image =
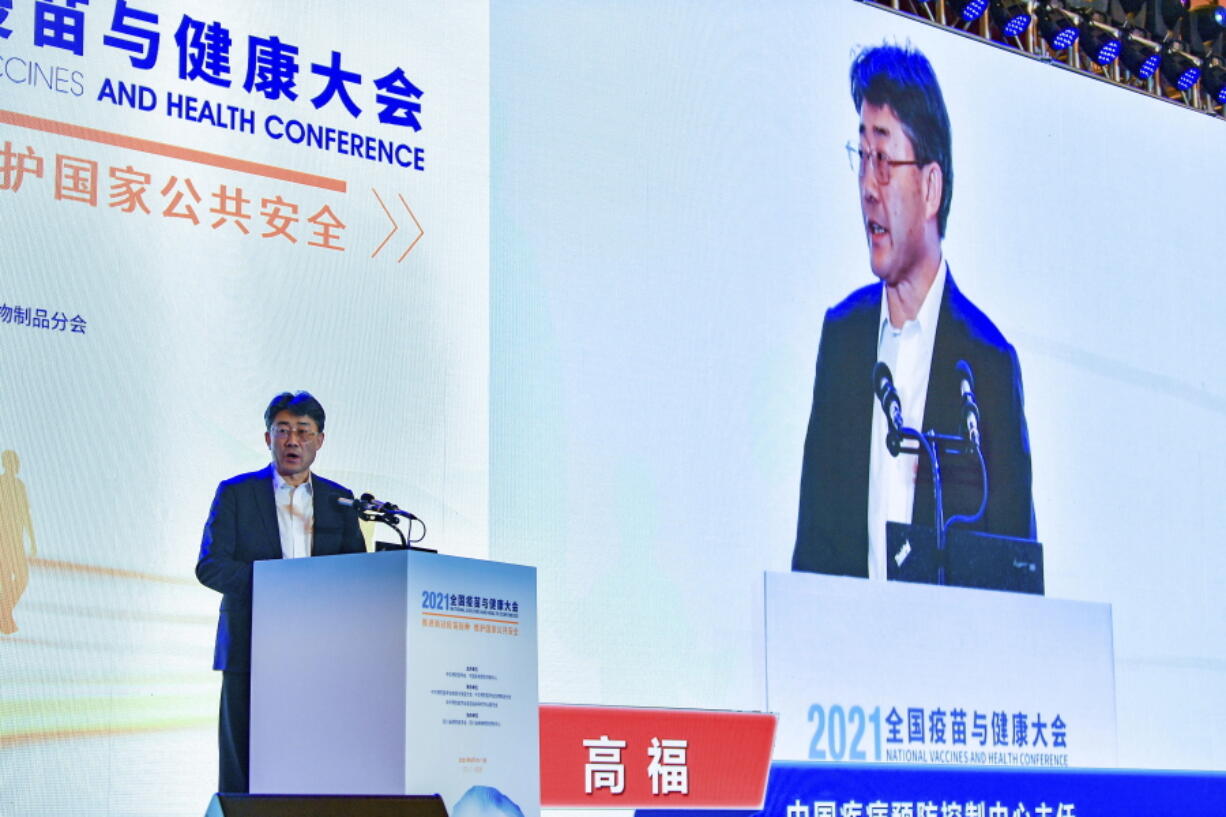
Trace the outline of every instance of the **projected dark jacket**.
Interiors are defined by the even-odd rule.
[[[251,612],[253,563],[259,560],[283,558],[274,497],[272,465],[259,471],[239,475],[220,483],[205,524],[196,574],[200,582],[222,594],[213,669],[248,672],[251,666]],[[312,556],[364,552],[365,546],[355,513],[340,508],[335,501],[338,497],[353,498],[353,492],[334,482],[312,474],[313,510],[314,516]]]
[[[811,414],[805,443],[793,570],[863,577],[868,575],[868,494],[873,411],[881,411],[874,395],[871,375],[876,359],[883,283],[859,289],[826,313],[819,346]],[[963,422],[957,361],[967,360],[975,376],[975,392],[981,414],[980,431],[989,481],[989,500],[984,517],[969,530],[1033,539],[1036,535],[1031,485],[1031,462],[1019,362],[1015,351],[987,316],[963,295],[948,274],[935,335],[922,430],[958,434]],[[977,459],[963,456],[941,456],[945,516],[974,513],[981,502],[981,483]],[[932,526],[934,508],[930,464],[921,453],[911,523]]]

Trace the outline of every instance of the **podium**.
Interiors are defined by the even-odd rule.
[[[400,795],[440,793],[452,814],[461,798],[475,786],[487,800],[492,788],[515,803],[526,816],[539,813],[539,739],[536,626],[536,577],[534,568],[411,550],[257,562],[254,567],[250,782],[252,794]]]

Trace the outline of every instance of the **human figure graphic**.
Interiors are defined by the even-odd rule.
[[[37,545],[25,486],[18,477],[20,461],[16,451],[6,450],[0,456],[3,471],[0,475],[0,634],[8,635],[16,632],[18,628],[13,617],[13,612],[28,585],[29,571],[25,540],[29,539],[29,559],[37,555]]]

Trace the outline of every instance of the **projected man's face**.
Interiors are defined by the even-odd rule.
[[[282,478],[291,484],[299,484],[306,479],[317,452],[324,442],[324,434],[318,430],[316,422],[311,417],[294,415],[289,410],[282,410],[274,418],[264,438],[272,454],[275,467]]]
[[[936,222],[941,196],[939,166],[934,163],[917,165],[913,147],[894,111],[887,105],[875,105],[865,101],[861,108],[860,131],[861,168],[860,179],[860,201],[873,273],[889,286],[896,286],[914,272],[930,249],[929,242],[939,241]]]

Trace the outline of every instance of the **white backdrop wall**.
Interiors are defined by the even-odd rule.
[[[20,630],[0,638],[0,814],[200,814],[216,786],[217,673],[210,671],[219,595],[198,585],[193,574],[205,518],[218,481],[269,464],[261,414],[280,390],[310,389],[329,413],[318,473],[415,509],[450,553],[484,557],[488,544],[488,10],[484,0],[463,3],[135,2],[130,7],[159,15],[157,24],[126,20],[159,36],[157,63],[148,71],[132,67],[129,52],[106,44],[118,3],[96,0],[74,8],[83,15],[82,54],[36,42],[35,3],[15,3],[2,25],[12,33],[0,42],[0,147],[41,157],[43,170],[0,188],[0,304],[85,318],[85,334],[0,321],[0,370],[4,376],[0,450],[17,454],[39,549],[27,590],[13,614]],[[273,116],[422,148],[425,170],[409,169],[271,138],[264,127]],[[231,39],[227,87],[178,75],[183,50],[174,38],[185,17],[225,27]],[[296,100],[243,90],[250,37],[274,37],[297,49]],[[421,91],[418,129],[381,122],[376,80],[399,68]],[[275,178],[250,169],[143,150],[134,139],[338,180],[344,191]],[[311,65],[328,65],[333,51],[363,81],[346,86],[362,114],[352,117],[336,97],[317,109],[312,103],[326,84]],[[60,195],[58,156],[96,164],[95,204]],[[145,175],[144,208],[114,208],[112,167]],[[337,251],[320,247],[312,217],[326,204],[344,226]],[[296,205],[290,240],[269,235],[267,198]],[[149,89],[150,110],[115,104],[101,93],[106,82]],[[244,197],[247,220],[217,218],[223,191]],[[194,96],[197,122],[167,112],[170,94]],[[77,81],[49,87],[26,71],[34,64]],[[13,124],[11,114],[63,125],[60,132]],[[253,112],[253,129],[233,125],[227,106]],[[401,228],[376,252],[393,225],[373,192],[388,202]],[[406,256],[413,234],[409,206],[425,233]],[[205,99],[228,128],[201,119]],[[198,223],[164,214],[194,206]]]

